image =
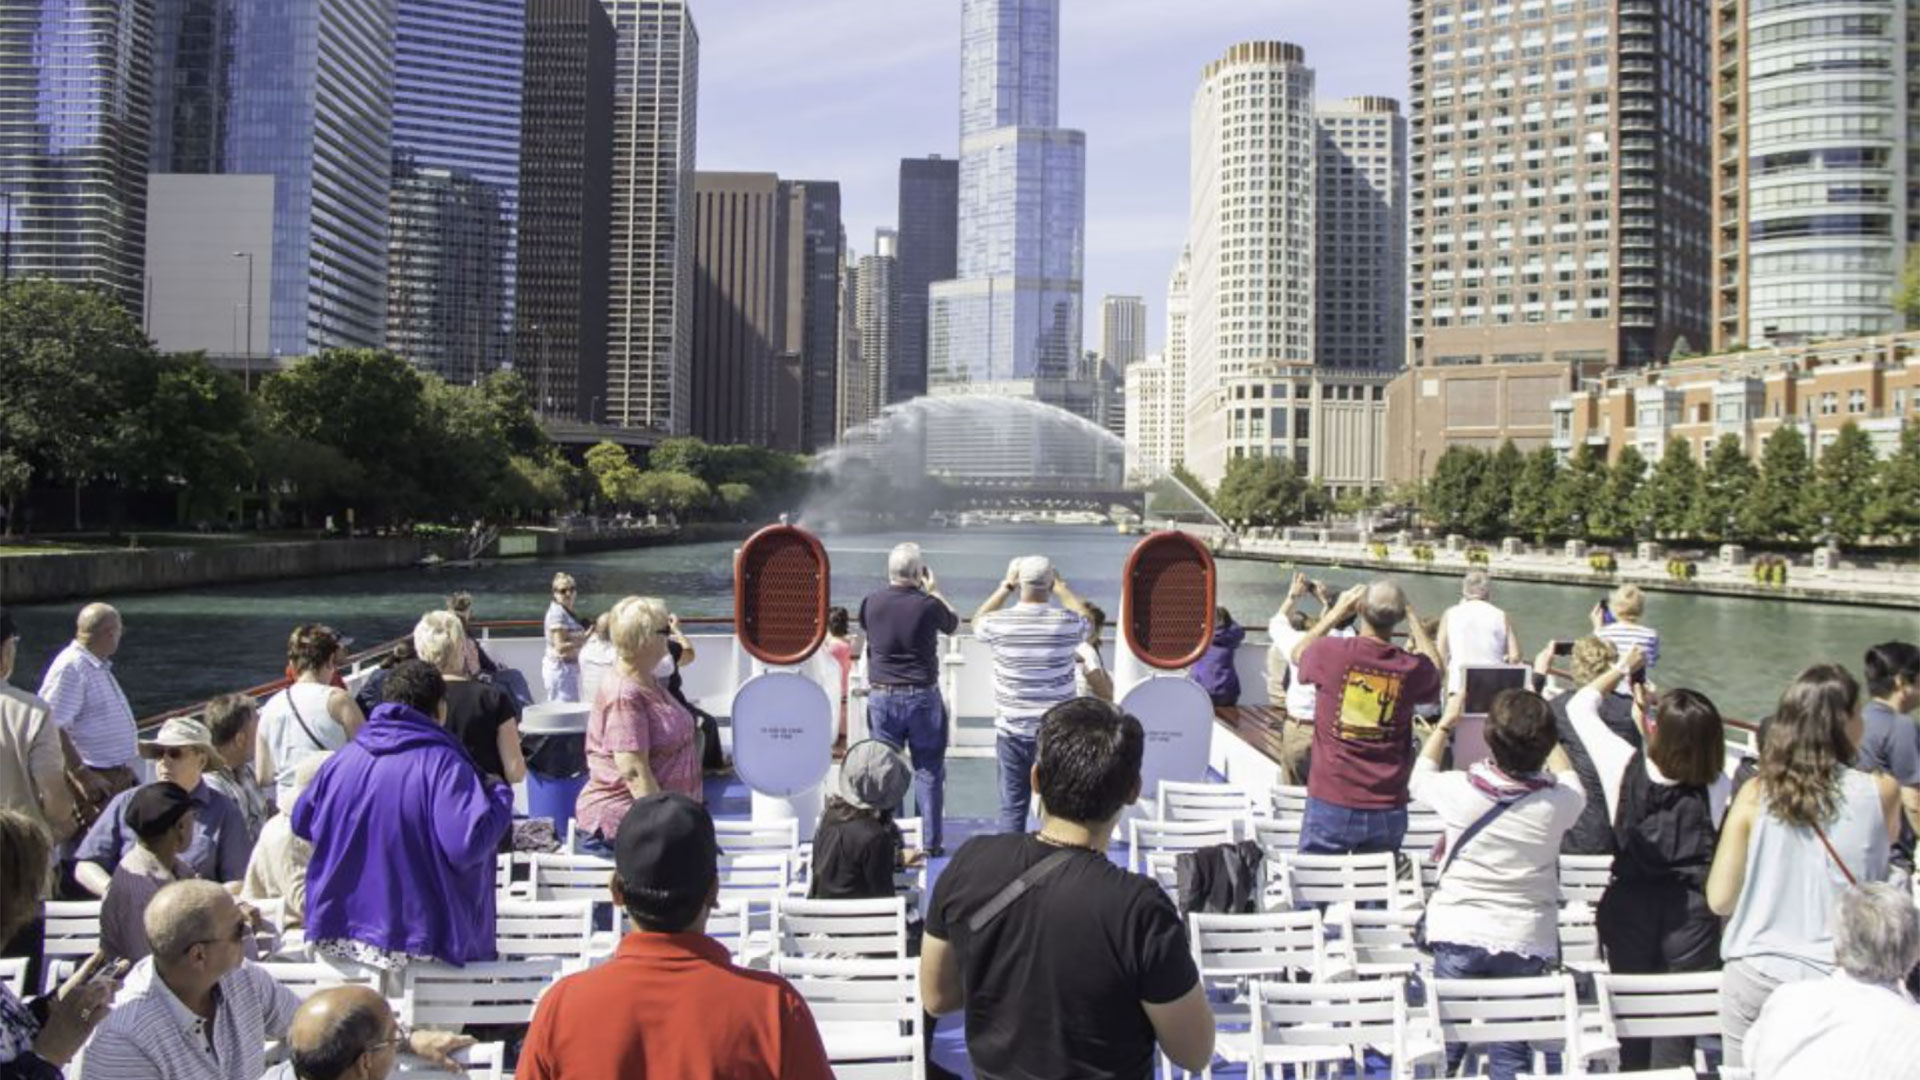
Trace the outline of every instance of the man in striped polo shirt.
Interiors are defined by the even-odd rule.
[[[1660,659],[1660,632],[1642,622],[1645,610],[1646,596],[1639,586],[1628,583],[1615,588],[1608,601],[1595,606],[1589,614],[1596,636],[1613,645],[1620,657],[1625,658],[1631,650],[1638,648],[1645,659],[1644,673],[1651,674]],[[1621,680],[1615,692],[1624,695],[1631,694],[1632,684],[1627,680]]]
[[[1000,831],[1010,834],[1025,831],[1031,799],[1031,777],[1040,718],[1052,707],[1075,696],[1075,659],[1077,646],[1085,640],[1089,624],[1087,604],[1069,589],[1046,556],[1032,555],[1013,560],[1006,579],[972,616],[974,637],[989,648],[993,662],[1000,803]],[[1017,594],[1019,600],[1010,607],[1002,607]],[[1056,595],[1062,606],[1054,607],[1050,601]]]

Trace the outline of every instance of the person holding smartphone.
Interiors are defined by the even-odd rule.
[[[1659,631],[1643,622],[1646,600],[1645,592],[1638,586],[1628,583],[1617,587],[1608,598],[1601,601],[1590,613],[1594,634],[1613,645],[1621,656],[1637,648],[1646,661],[1639,677],[1622,683],[1615,692],[1624,695],[1629,694],[1632,686],[1648,677],[1659,662],[1661,639]]]
[[[948,739],[945,706],[939,690],[939,635],[957,633],[960,617],[940,591],[935,576],[925,562],[918,544],[907,542],[892,548],[887,563],[888,585],[862,599],[858,616],[867,641],[868,725],[872,735],[909,754],[913,769],[916,810],[924,823],[926,849],[930,855],[944,854],[943,814],[946,752]]]
[[[126,965],[109,962],[104,953],[97,953],[54,994],[23,1002],[0,980],[0,1076],[30,1080],[56,1080],[108,1015]],[[52,840],[43,824],[17,810],[0,808],[0,939],[9,939],[40,916],[52,862]]]

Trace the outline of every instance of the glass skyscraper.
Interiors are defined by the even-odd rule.
[[[110,290],[131,312],[141,311],[147,188],[146,133],[150,120],[150,85],[153,36],[152,0],[9,0],[0,7],[0,231],[0,272],[9,277],[43,277]]]
[[[261,273],[271,311],[268,349],[291,357],[330,347],[380,347],[386,339],[388,215],[391,171],[395,13],[393,0],[155,0],[155,42],[151,172],[271,175],[275,184],[273,237],[269,271]]]
[[[528,11],[523,0],[398,0],[396,21],[388,344],[396,353],[453,381],[469,382],[507,365],[514,322],[524,43]]]
[[[963,19],[957,278],[931,287],[929,382],[936,387],[1009,380],[1062,380],[1071,376],[1081,351],[1085,200],[1085,134],[1058,127],[1059,0],[964,0]]]

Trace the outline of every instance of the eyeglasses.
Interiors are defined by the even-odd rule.
[[[391,1048],[397,1049],[408,1044],[411,1036],[409,1029],[396,1021],[393,1035],[370,1045],[365,1052],[372,1053]]]
[[[213,944],[225,942],[235,944],[243,942],[251,931],[252,927],[251,921],[243,914],[238,920],[231,934],[226,938],[204,939],[190,943],[187,947],[188,950],[198,945]]]
[[[571,595],[577,593],[577,588],[569,586],[555,590],[555,593]]]
[[[159,749],[160,756],[168,760],[177,760],[186,758],[190,756],[198,756],[202,754],[201,750],[196,747],[178,746],[167,746]]]

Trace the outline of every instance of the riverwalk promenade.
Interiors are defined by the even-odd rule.
[[[1822,549],[1797,555],[1758,576],[1785,580],[1756,580],[1755,558],[1736,544],[1706,551],[1643,543],[1630,550],[1604,550],[1576,542],[1544,547],[1510,540],[1497,544],[1481,544],[1457,537],[1419,540],[1405,534],[1378,533],[1368,537],[1348,531],[1297,528],[1234,534],[1215,529],[1191,530],[1207,534],[1219,557],[1409,573],[1458,576],[1478,567],[1499,578],[1563,585],[1592,584],[1601,589],[1630,582],[1652,591],[1763,598],[1802,602],[1920,610],[1920,565],[1856,561],[1842,553]]]

